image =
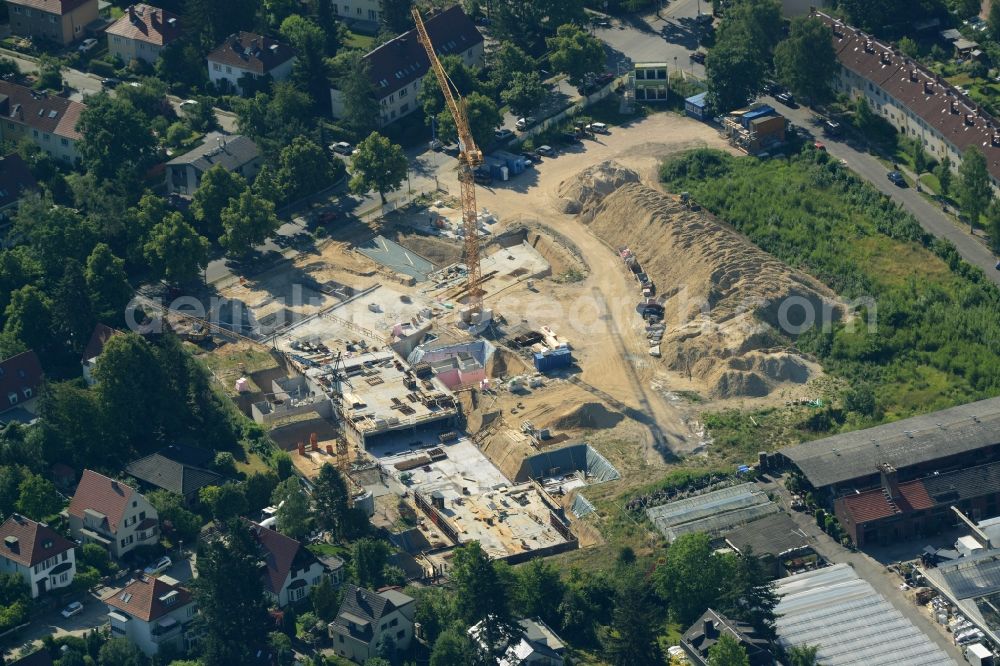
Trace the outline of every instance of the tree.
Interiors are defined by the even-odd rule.
[[[227,170],[222,165],[215,165],[204,173],[201,181],[192,198],[191,210],[198,225],[197,229],[200,234],[211,239],[218,239],[223,235],[222,212],[247,189],[247,183],[241,175]]]
[[[411,3],[407,0],[383,0],[382,4],[381,21],[384,28],[397,35],[406,32],[414,27],[414,22],[410,10]]]
[[[16,61],[8,57],[0,57],[0,78],[6,79],[20,74],[20,70]]]
[[[280,480],[275,472],[268,470],[263,472],[254,472],[247,477],[243,484],[243,488],[250,513],[256,513],[269,506],[271,497]]]
[[[102,666],[146,666],[148,660],[138,647],[126,638],[111,638],[101,647],[99,653],[99,661]]]
[[[515,74],[507,86],[501,91],[501,100],[508,105],[515,114],[521,116],[528,116],[544,99],[547,91],[540,78],[536,72]]]
[[[34,88],[41,90],[52,90],[57,92],[61,92],[64,86],[63,78],[61,73],[62,65],[59,59],[49,54],[43,54],[38,58],[37,65],[37,78]]]
[[[453,666],[459,664],[473,664],[475,659],[475,650],[466,632],[453,629],[448,629],[439,635],[434,642],[430,658],[430,666]]]
[[[358,586],[372,589],[376,589],[382,586],[383,578],[383,571],[387,563],[390,551],[388,546],[384,541],[370,538],[364,538],[355,542],[352,547],[352,570]]]
[[[273,461],[279,480],[284,480],[290,477],[293,472],[293,467],[291,458],[286,451],[279,451],[273,456]]]
[[[28,285],[13,292],[10,296],[10,302],[5,311],[4,332],[28,347],[39,352],[49,349],[52,344],[52,305],[49,298],[35,286]]]
[[[488,68],[492,88],[498,95],[509,86],[516,74],[527,74],[535,71],[530,56],[520,47],[509,41],[502,41],[489,53]]]
[[[17,268],[23,273],[27,267],[29,258],[40,265],[38,272],[48,275],[58,275],[62,273],[66,259],[71,258],[83,263],[99,238],[93,223],[74,210],[61,206],[55,206],[49,197],[27,196],[21,200],[14,222],[14,235],[21,237],[30,249],[30,254],[22,257]]]
[[[276,487],[272,496],[272,503],[278,507],[276,516],[277,520],[277,528],[281,533],[296,539],[301,539],[307,535],[310,529],[311,519],[309,501],[297,477],[293,476],[282,482]]]
[[[256,246],[262,243],[280,227],[280,222],[275,212],[274,204],[256,195],[247,188],[239,196],[237,200],[233,201],[223,211],[221,215],[224,233],[219,242],[231,255],[246,255]]]
[[[291,639],[285,634],[278,631],[268,633],[268,645],[275,657],[278,666],[291,666],[294,662],[294,652],[292,646]]]
[[[207,81],[207,71],[203,54],[198,46],[194,44],[190,38],[181,38],[162,49],[155,65],[156,77],[164,81],[176,82],[187,88],[201,88]]]
[[[490,4],[491,29],[495,38],[510,41],[532,54],[539,55],[545,50],[545,38],[553,33],[555,27],[570,23],[583,24],[586,18],[582,0],[512,0],[508,2]]]
[[[457,614],[466,626],[480,625],[475,640],[480,662],[495,663],[521,635],[520,628],[513,619],[506,588],[493,564],[477,542],[471,542],[456,548],[452,564],[451,580],[455,590]]]
[[[989,33],[993,41],[1000,41],[1000,3],[991,3],[987,21],[989,29]]]
[[[87,260],[85,276],[94,314],[101,322],[116,323],[122,320],[125,307],[132,297],[133,291],[128,282],[124,266],[124,261],[113,254],[108,246],[103,243],[97,243]]]
[[[798,17],[792,20],[789,37],[775,47],[774,60],[777,79],[798,95],[817,101],[822,101],[828,98],[830,93],[830,83],[834,78],[839,67],[833,47],[831,30],[819,18],[805,17]]]
[[[180,213],[172,212],[150,230],[147,241],[143,246],[144,255],[154,276],[172,283],[181,283],[194,280],[208,264],[209,243],[207,239],[199,235],[191,225],[186,222]]]
[[[351,190],[356,193],[363,194],[375,189],[379,194],[383,204],[386,203],[385,193],[397,189],[406,177],[408,168],[408,162],[405,154],[400,146],[392,143],[385,137],[373,132],[357,145],[357,152],[352,161],[353,176],[349,184]]]
[[[452,92],[464,97],[479,90],[479,84],[476,71],[466,65],[463,59],[456,55],[445,55],[439,59],[452,87]],[[427,116],[433,116],[445,109],[444,96],[434,72],[429,72],[425,76],[418,93],[417,100]]]
[[[946,154],[939,163],[934,172],[938,180],[940,186],[940,190],[939,194],[946,197],[950,191],[953,177],[952,170],[952,163],[950,157]],[[1000,2],[996,5],[1000,8]]]
[[[337,590],[333,585],[329,576],[324,575],[320,578],[320,582],[312,589],[309,595],[312,603],[313,608],[317,616],[326,622],[332,621],[335,617],[338,611],[339,606]]]
[[[786,651],[789,666],[818,666],[817,655],[819,650],[819,646],[802,645],[790,646]]]
[[[478,146],[486,146],[494,141],[494,131],[502,122],[502,117],[496,104],[489,98],[479,93],[473,92],[464,99],[464,108],[467,121],[474,140]],[[457,139],[457,133],[453,118],[448,110],[444,110],[438,116],[438,136],[443,141],[453,141]]]
[[[81,549],[80,561],[86,565],[95,568],[103,575],[108,575],[113,569],[108,552],[105,548],[95,543],[85,543]]]
[[[85,168],[99,178],[112,180],[121,172],[132,174],[140,173],[150,164],[155,153],[156,141],[151,132],[146,117],[125,98],[112,97],[103,92],[97,95],[90,96],[77,124],[77,129],[83,137],[79,144],[79,151]]]
[[[295,137],[292,143],[281,150],[276,178],[284,202],[294,202],[305,196],[316,193],[332,184],[337,175],[325,150],[313,141],[305,137]]]
[[[348,521],[349,506],[347,486],[339,471],[329,463],[325,463],[321,468],[314,482],[313,499],[315,503],[317,522],[321,528],[329,530],[333,533],[335,539],[340,540],[344,538]]]
[[[734,37],[724,40],[720,37],[715,47],[708,52],[705,63],[706,75],[711,106],[721,112],[726,112],[745,106],[762,88],[766,73],[766,61],[761,59],[761,55],[753,50],[748,36],[738,36],[730,32]]]
[[[256,543],[240,521],[234,520],[227,524],[224,535],[208,542],[200,541],[198,556],[198,576],[192,584],[204,628],[202,660],[206,666],[224,666],[254,662],[256,653],[264,647],[268,621],[267,610],[258,569],[259,556]]]
[[[176,493],[164,490],[157,490],[147,494],[146,497],[156,510],[162,523],[169,523],[173,534],[180,540],[185,541],[191,544],[197,537],[202,524],[201,518],[189,510],[185,505],[183,497]]]
[[[83,268],[75,259],[69,258],[66,262],[63,274],[57,285],[53,295],[53,313],[55,322],[68,339],[71,347],[75,352],[82,352],[96,323],[89,292]]]
[[[220,486],[207,486],[199,489],[199,500],[206,506],[217,521],[226,522],[246,513],[246,499],[240,487],[233,483],[227,483]]]
[[[719,42],[733,40],[744,41],[750,50],[758,56],[765,63],[772,62],[774,49],[783,37],[783,20],[781,14],[781,3],[777,0],[741,0],[728,7],[723,21],[720,25],[718,38]]]
[[[341,116],[344,124],[356,134],[360,136],[372,131],[378,126],[378,120],[381,115],[379,105],[366,63],[361,52],[352,51],[345,58],[342,74],[337,81],[336,89],[340,91],[343,108]]]
[[[186,105],[182,110],[182,116],[187,126],[194,132],[207,132],[219,129],[219,123],[213,107],[213,101],[211,97],[203,96],[196,96],[192,99],[198,103],[191,105]]]
[[[310,19],[293,13],[282,21],[279,32],[299,53],[293,69],[293,80],[310,95],[314,104],[322,110],[324,115],[329,112],[330,91],[329,70],[324,57],[326,41],[322,28]]]
[[[714,605],[728,617],[750,623],[758,634],[772,640],[776,639],[775,625],[776,617],[774,610],[778,602],[778,598],[772,583],[772,576],[762,562],[749,549],[739,556],[727,555],[722,558],[724,572],[722,576],[722,591]]]
[[[165,381],[161,368],[150,344],[135,332],[114,336],[108,340],[93,372],[97,384],[95,388],[106,422],[115,425],[108,437],[119,440],[119,445],[124,446],[140,440],[146,442],[155,439],[163,424],[163,414],[167,406],[160,403]]]
[[[566,73],[571,84],[577,85],[581,83],[586,75],[600,71],[603,66],[605,58],[602,42],[578,25],[568,24],[559,26],[554,37],[545,40],[550,50],[550,63],[555,70]]]
[[[986,213],[987,225],[986,229],[989,236],[990,247],[995,255],[1000,255],[1000,200],[994,199],[990,204]]]
[[[560,573],[551,563],[541,559],[535,559],[527,564],[514,570],[517,583],[514,589],[513,602],[520,616],[532,618],[537,617],[551,625],[559,625],[559,605],[563,598],[566,586],[562,581]]]
[[[738,640],[728,633],[722,633],[716,643],[709,648],[709,657],[708,662],[709,666],[750,666],[749,659],[745,649]]]
[[[653,612],[648,585],[637,570],[630,568],[625,571],[614,597],[615,601],[612,622],[603,640],[605,652],[613,666],[651,666],[661,663],[662,659],[656,637],[655,624],[651,618]]]
[[[687,627],[705,610],[715,602],[719,595],[725,570],[722,558],[714,553],[707,535],[700,533],[684,534],[673,542],[667,551],[665,564],[657,568],[653,575],[654,584],[660,597],[669,602],[671,615],[674,620]]]
[[[919,47],[915,40],[907,36],[903,36],[898,43],[898,47],[903,54],[911,58],[917,58],[919,55]]]
[[[968,217],[971,229],[975,230],[981,216],[986,210],[992,198],[992,191],[985,157],[980,149],[976,147],[971,147],[964,153],[962,163],[959,168],[958,200],[963,213]]]
[[[59,512],[62,508],[63,504],[61,497],[53,484],[42,476],[29,473],[21,482],[19,486],[19,497],[17,501],[17,508],[19,512],[36,521],[40,521]]]

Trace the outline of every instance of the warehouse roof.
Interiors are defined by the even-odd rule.
[[[859,578],[852,568],[844,563],[778,580],[775,588],[780,600],[775,610],[777,616],[776,627],[779,642],[786,648],[796,645],[818,646],[817,661],[825,666],[841,666],[861,664],[878,664],[882,666],[956,666],[956,662],[937,646],[867,582]]]
[[[726,535],[726,540],[730,545],[741,553],[746,553],[749,549],[756,555],[777,555],[792,550],[809,546],[809,539],[789,515],[783,512],[779,512],[766,516],[734,530]]]
[[[782,449],[781,453],[795,464],[816,488],[876,474],[878,463],[886,462],[899,469],[994,445],[1000,443],[1000,398],[991,398],[867,429],[837,435]]]
[[[647,509],[647,515],[661,533],[671,542],[683,534],[694,532],[719,533],[750,522],[765,515],[779,511],[779,507],[754,483],[745,483]]]

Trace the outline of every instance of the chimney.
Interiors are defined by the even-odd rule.
[[[15,553],[19,553],[19,539],[15,536],[11,535],[4,538],[4,543],[7,549]]]
[[[129,20],[132,22],[136,22],[136,16],[135,9],[134,5],[130,5],[128,9]]]
[[[715,629],[713,620],[707,618],[703,620],[703,635],[707,638],[712,638],[715,634]]]
[[[898,486],[897,470],[890,463],[884,462],[878,465],[878,469],[880,473],[883,489],[888,495],[890,499],[895,500],[900,496]]]

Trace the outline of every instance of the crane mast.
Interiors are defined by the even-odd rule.
[[[476,168],[483,163],[483,154],[476,145],[466,118],[464,101],[453,94],[448,78],[437,56],[418,9],[414,6],[411,10],[421,43],[426,51],[429,61],[443,94],[448,109],[454,120],[460,144],[459,163],[459,176],[462,206],[464,238],[464,258],[468,273],[467,278],[467,288],[470,310],[474,312],[481,312],[482,303],[480,253],[478,230],[474,172]]]

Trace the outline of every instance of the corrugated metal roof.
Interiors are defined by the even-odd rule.
[[[781,453],[795,464],[816,488],[876,474],[878,463],[887,462],[899,469],[994,445],[1000,443],[1000,398],[991,398],[862,430],[837,435],[782,449]]]
[[[995,551],[961,558],[953,562],[943,563],[938,567],[937,576],[949,589],[953,597],[957,599],[968,599],[1000,592],[1000,555]]]
[[[647,509],[647,515],[661,533],[671,542],[683,534],[695,532],[718,533],[749,522],[779,510],[764,492],[753,483],[745,483]]]
[[[956,662],[919,630],[867,582],[859,578],[852,568],[845,564],[838,565],[785,578],[776,582],[776,591],[780,599],[775,611],[778,617],[776,627],[779,641],[787,648],[793,645],[818,645],[817,662],[826,666],[868,665],[891,666],[956,666]]]

